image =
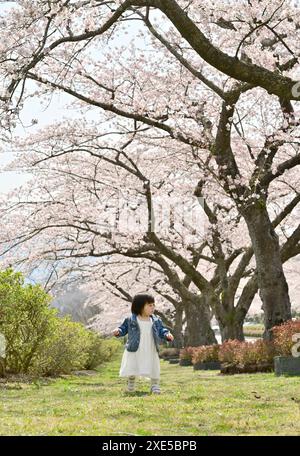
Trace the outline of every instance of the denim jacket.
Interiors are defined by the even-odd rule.
[[[130,317],[126,317],[123,322],[118,328],[119,330],[119,335],[115,337],[124,337],[128,332],[128,339],[126,343],[125,347],[129,352],[133,352],[137,351],[139,345],[140,337],[140,328],[138,323],[136,314],[132,313]],[[166,338],[166,334],[170,331],[165,327],[163,325],[161,318],[155,315],[149,315],[152,320],[152,331],[157,352],[159,352],[159,344]]]

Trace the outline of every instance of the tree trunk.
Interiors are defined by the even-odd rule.
[[[5,377],[6,371],[6,366],[5,359],[4,357],[0,357],[0,377]]]
[[[214,296],[210,306],[214,309],[215,316],[219,325],[222,343],[223,342],[229,339],[233,339],[241,341],[245,341],[243,330],[243,326],[247,310],[240,305],[235,307],[235,289],[229,291],[228,282],[224,280],[222,283],[223,288],[216,290],[216,294],[220,297]]]
[[[175,318],[173,329],[172,331],[174,338],[173,342],[171,344],[172,347],[177,348],[183,348],[184,344],[182,329],[183,323],[183,310],[181,307],[180,309],[176,309]]]
[[[162,320],[164,325],[169,329],[174,337],[174,340],[168,343],[170,346],[176,348],[183,348],[184,344],[183,339],[182,326],[183,328],[183,309],[182,305],[174,305],[174,310],[167,315],[160,311],[156,310],[155,313],[160,316]]]
[[[204,297],[200,297],[193,300],[186,301],[184,307],[186,319],[186,327],[184,339],[184,346],[192,346],[209,345],[217,343],[217,341],[214,332],[211,327],[210,320],[210,310],[205,301]]]
[[[243,327],[244,319],[240,320],[235,313],[236,312],[233,312],[229,315],[228,313],[228,318],[229,319],[225,318],[225,323],[223,319],[223,321],[218,321],[220,329],[221,337],[222,342],[227,341],[225,340],[233,339],[241,341],[244,341],[245,339],[243,331]]]
[[[291,306],[289,296],[288,287],[283,270],[280,252],[279,239],[273,228],[267,211],[265,207],[258,202],[254,205],[243,214],[247,224],[255,256],[258,280],[259,294],[262,301],[262,308],[264,312],[264,320],[265,326],[264,339],[268,340],[272,339],[272,332],[269,330],[274,326],[291,319]]]

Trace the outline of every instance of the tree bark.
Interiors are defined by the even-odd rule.
[[[262,308],[264,312],[264,320],[265,326],[264,339],[271,340],[272,336],[271,328],[284,322],[291,319],[291,307],[287,282],[283,270],[280,249],[279,240],[270,220],[266,207],[258,202],[249,209],[243,212],[244,217],[247,224],[255,256],[259,290],[259,294],[262,301]]]
[[[221,338],[222,342],[223,342],[229,339],[233,339],[243,341],[245,340],[243,330],[243,325],[247,311],[242,307],[234,307],[234,300],[235,294],[231,294],[223,290],[222,297],[221,295],[218,302],[214,301],[215,316],[218,322],[220,330]]]
[[[184,344],[183,334],[182,329],[183,331],[183,309],[176,309],[175,318],[173,329],[173,333],[174,339],[172,343],[172,347],[179,348],[183,348]]]
[[[217,341],[214,332],[211,327],[210,320],[210,310],[205,301],[204,297],[200,297],[185,302],[184,308],[186,319],[186,325],[184,339],[184,346],[192,346],[209,345],[217,343]]]
[[[6,371],[6,366],[5,359],[4,357],[0,357],[0,377],[5,377]]]
[[[244,341],[245,339],[243,331],[243,327],[244,319],[240,319],[235,311],[232,312],[227,314],[225,318],[225,322],[223,321],[218,321],[220,329],[221,336],[222,342],[227,341],[225,340],[233,339],[241,341]]]

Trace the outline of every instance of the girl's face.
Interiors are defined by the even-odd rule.
[[[143,308],[142,313],[142,315],[147,316],[149,316],[153,314],[155,309],[155,304],[153,303],[146,303]]]

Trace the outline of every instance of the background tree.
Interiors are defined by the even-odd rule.
[[[31,137],[25,144],[21,144],[20,156],[9,167],[33,171],[36,177],[24,187],[10,194],[2,208],[2,220],[7,230],[2,239],[6,261],[25,266],[34,270],[42,261],[65,266],[59,268],[60,280],[65,280],[72,271],[71,280],[87,280],[96,282],[99,289],[104,281],[99,281],[100,274],[107,269],[105,283],[111,282],[111,258],[116,256],[117,275],[128,278],[127,270],[131,272],[131,290],[136,277],[136,273],[144,264],[137,259],[156,264],[162,277],[183,306],[187,328],[186,343],[190,345],[210,344],[216,341],[210,326],[211,314],[215,314],[220,326],[222,339],[235,338],[243,340],[243,322],[257,290],[257,278],[252,259],[253,249],[245,244],[245,227],[238,213],[226,194],[219,192],[215,179],[208,178],[197,181],[200,171],[198,165],[196,174],[189,162],[189,145],[185,152],[173,150],[172,161],[166,159],[166,152],[163,146],[154,150],[140,149],[133,140],[125,142],[126,148],[102,144],[102,137],[85,124],[81,127],[76,123],[71,129],[66,125]],[[199,228],[191,237],[191,227],[177,220],[161,219],[161,224],[168,222],[164,232],[150,231],[151,242],[144,235],[156,211],[150,201],[156,192],[162,192],[164,204],[168,203],[167,194],[173,191],[182,201],[193,192],[199,197],[205,195],[204,210],[207,220],[207,228],[200,237]],[[286,194],[276,200],[277,208],[283,208],[274,222],[274,226],[284,223],[299,201],[299,193],[286,206]],[[140,216],[144,215],[144,229],[131,233],[133,226],[128,226],[129,212],[136,218],[138,207]],[[241,280],[250,276],[249,284],[237,302],[236,296]],[[130,196],[131,211],[122,215],[121,205],[129,201],[124,192]],[[298,238],[294,236],[294,240],[289,239],[290,246],[288,258],[294,254]],[[115,281],[119,289],[125,290],[127,286]],[[158,161],[162,164],[158,172],[153,173]],[[151,288],[152,277],[144,283]],[[123,223],[125,229],[120,225],[115,230],[114,223]],[[15,224],[15,216],[20,217],[20,223]],[[121,188],[124,196],[119,198]],[[182,164],[177,172],[178,163]]]

